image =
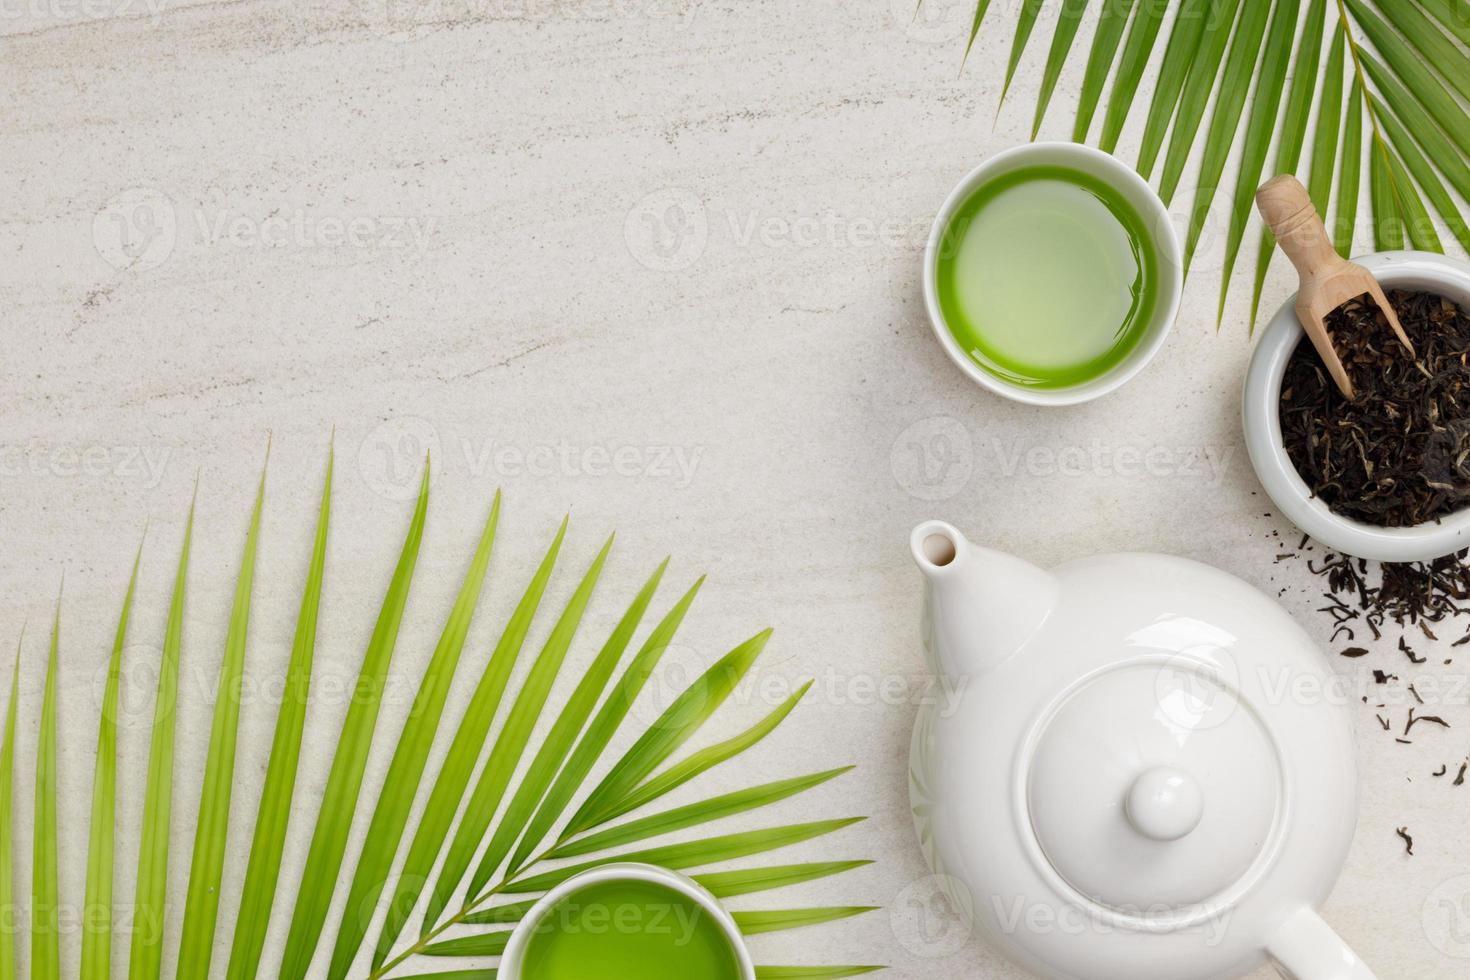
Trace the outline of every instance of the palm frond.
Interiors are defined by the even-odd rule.
[[[421,807],[425,771],[488,572],[501,509],[497,493],[459,590],[376,791],[364,787],[380,709],[422,541],[428,503],[428,468],[336,741],[303,867],[282,868],[302,748],[324,583],[333,463],[329,455],[314,538],[234,925],[226,976],[238,980],[259,976],[266,933],[282,897],[282,870],[297,884],[278,976],[300,978],[313,968],[323,933],[334,935],[326,975],[344,979],[359,967],[370,926],[382,919],[365,977],[381,980],[417,960],[497,956],[538,895],[583,870],[626,860],[686,870],[721,899],[788,888],[864,867],[862,859],[703,870],[835,834],[862,817],[711,832],[703,829],[806,794],[849,771],[843,767],[726,791],[641,817],[634,812],[764,741],[803,697],[808,684],[744,732],[674,760],[747,676],[771,634],[767,629],[736,647],[695,680],[596,782],[590,778],[661,660],[704,581],[695,581],[623,663],[668,566],[667,559],[646,579],[565,700],[553,705],[552,694],[608,562],[610,536],[560,611],[540,652],[522,678],[472,791],[469,785],[553,571],[567,528],[565,520],[500,635]],[[244,778],[234,762],[245,703],[240,699],[265,495],[262,473],[246,533],[219,673],[181,925],[178,975],[205,976],[210,969],[222,894],[232,887],[226,864],[231,800]],[[191,502],[173,583],[158,678],[143,815],[129,976],[159,977],[166,911],[179,672],[195,510]],[[49,650],[38,747],[30,976],[60,976],[59,875],[56,830],[58,603]],[[120,663],[137,591],[141,550],[134,562],[109,662],[98,741],[87,874],[88,904],[110,904],[116,828],[116,709],[123,681]],[[15,852],[12,819],[15,729],[20,653],[18,649],[0,757],[0,904],[9,901]],[[872,910],[868,905],[844,905],[741,911],[738,922],[748,935],[835,923]],[[83,978],[107,977],[113,923],[105,916],[99,933],[83,938]],[[354,822],[368,822],[339,915],[333,917],[334,896]],[[760,967],[763,976],[849,976],[876,966]],[[0,980],[16,976],[14,932],[0,929]],[[462,979],[495,975],[479,967],[430,970],[417,976]],[[402,930],[419,904],[427,904],[418,938],[400,945]],[[659,841],[689,829],[708,835],[672,843]],[[393,870],[405,835],[411,840],[402,868]],[[443,865],[432,889],[428,874],[443,855]]]
[[[1085,70],[1078,111],[1073,131],[1073,140],[1080,142],[1085,140],[1130,14],[1136,0],[1106,0],[1094,38]]]

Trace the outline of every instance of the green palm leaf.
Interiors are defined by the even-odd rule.
[[[1219,93],[1208,131],[1184,248],[1184,268],[1187,272],[1228,157],[1245,103],[1250,76],[1261,53],[1261,45],[1271,5],[1263,2],[1246,3],[1226,63]],[[1284,72],[1285,46],[1274,43],[1280,36],[1280,24],[1285,18],[1278,12],[1284,7],[1290,7],[1290,23],[1294,25],[1296,9],[1294,0],[1277,0],[1278,37],[1272,41],[1278,51],[1279,70]],[[1285,32],[1289,41],[1290,28]]]
[[[1153,49],[1169,0],[1142,0],[1142,5],[1135,16],[1119,63],[1103,127],[1099,145],[1110,154],[1115,149]]]
[[[1242,0],[1212,0],[1182,91],[1159,183],[1160,195],[1166,204],[1171,203],[1199,128],[1205,116],[1205,110],[1217,78]]]
[[[1186,81],[1190,74],[1208,20],[1212,17],[1211,0],[1183,0],[1171,30],[1147,115],[1137,166],[1138,171],[1146,178],[1150,175]]]
[[[470,892],[477,892],[499,867],[531,817],[602,694],[652,599],[668,563],[666,558],[644,585],[568,701],[538,751],[499,823],[471,881]]]
[[[1321,218],[1326,221],[1337,159],[1337,149],[1344,108],[1343,101],[1346,33],[1338,29],[1334,35],[1324,72],[1318,107],[1318,116],[1313,138],[1312,155],[1307,185],[1310,196]]]
[[[562,840],[607,820],[615,807],[699,728],[729,696],[757,659],[770,636],[770,630],[765,630],[731,651],[678,697],[653,725],[622,758],[592,792],[563,832]]]
[[[748,894],[790,886],[838,874],[871,864],[871,861],[823,862],[778,866],[745,870],[708,873],[694,876],[694,880],[718,898],[736,897]]]
[[[349,892],[329,971],[329,978],[344,978],[367,931],[372,912],[387,880],[412,805],[479,598],[489,563],[500,509],[500,496],[497,492],[465,579],[407,717],[380,793]]]
[[[1014,74],[1026,47],[1043,4],[1043,0],[1022,0],[1022,3],[1007,67],[1005,79],[998,104],[1003,104]]]
[[[1272,19],[1248,119],[1227,236],[1217,316],[1217,330],[1223,321],[1225,305],[1233,269],[1251,212],[1251,206],[1275,127],[1292,41],[1296,30],[1298,10],[1297,0],[1278,0]],[[1301,118],[1295,124],[1297,133],[1304,131],[1307,103],[1305,99],[1288,106],[1288,112],[1296,110]],[[1315,65],[1316,55],[1313,50],[1310,61]],[[1298,134],[1296,141],[1298,148],[1302,139]]]
[[[3,744],[0,748],[0,908],[16,909],[14,897],[14,873],[13,852],[15,843],[13,813],[15,739],[20,657],[24,632],[18,643],[6,716]],[[16,980],[16,966],[15,927],[0,929],[0,980]]]
[[[1449,82],[1462,98],[1470,99],[1470,58],[1437,28],[1412,0],[1406,2],[1387,2],[1380,4],[1382,12],[1418,55],[1433,66],[1441,78]]]
[[[1411,95],[1383,64],[1366,51],[1361,51],[1359,57],[1380,94],[1379,105],[1387,104],[1391,111],[1409,130],[1414,138],[1433,161],[1435,168],[1447,178],[1462,197],[1470,198],[1470,165],[1445,136],[1434,121],[1428,117],[1420,103]],[[1395,137],[1394,145],[1403,150],[1407,140]]]
[[[742,911],[733,913],[733,917],[742,934],[749,936],[823,924],[853,917],[877,910],[875,906],[849,906],[763,911]]]
[[[416,508],[362,665],[337,746],[296,899],[280,975],[298,980],[305,975],[323,927],[346,847],[389,668],[420,547],[428,502],[429,466],[426,462]]]
[[[709,770],[745,751],[762,740],[776,728],[804,697],[813,682],[809,681],[784,702],[754,726],[732,738],[700,750],[644,782],[607,810],[601,822],[610,821],[640,808]]]
[[[240,710],[240,699],[265,482],[265,473],[261,475],[240,568],[216,692],[216,702],[199,809],[177,969],[179,978],[208,977],[212,954],[228,828]]]
[[[875,966],[798,967],[782,966],[757,966],[756,971],[756,980],[835,980],[875,972],[886,968]]]
[[[522,686],[476,786],[448,850],[425,914],[426,930],[438,921],[451,896],[461,883],[475,852],[491,822],[549,695],[551,688],[590,600],[613,542],[611,535],[592,563],[566,607]],[[469,891],[473,894],[480,886],[474,883]]]
[[[1377,119],[1394,145],[1398,147],[1412,180],[1417,182],[1451,232],[1465,250],[1470,251],[1470,231],[1433,166],[1420,152],[1412,138],[1393,114],[1385,110],[1380,101]],[[1433,231],[1426,217],[1426,227]],[[1402,177],[1406,184],[1410,178]]]
[[[609,556],[610,537],[570,598],[517,691],[446,856],[422,937],[390,959],[390,951],[426,880],[408,878],[409,865],[432,867],[465,791],[551,574],[566,528],[565,522],[506,626],[457,730],[416,826],[414,804],[485,578],[499,516],[498,494],[391,758],[378,795],[362,794],[362,781],[423,535],[428,499],[428,470],[342,725],[292,910],[280,976],[300,978],[312,965],[358,810],[372,812],[335,933],[329,976],[346,977],[374,917],[386,915],[369,978],[381,980],[411,957],[497,956],[533,900],[487,906],[491,895],[534,895],[584,869],[626,859],[694,870],[833,834],[861,818],[781,825],[629,851],[627,847],[789,800],[848,771],[845,767],[753,786],[612,825],[614,821],[759,743],[784,719],[808,690],[808,684],[750,729],[664,768],[665,762],[725,703],[766,644],[768,630],[736,647],[685,690],[594,787],[587,781],[668,647],[704,581],[698,580],[651,631],[613,682],[667,567],[667,559],[645,582],[531,750],[530,746]],[[314,540],[243,884],[227,973],[232,980],[256,977],[277,893],[301,750],[324,582],[333,464],[329,455]],[[235,749],[244,707],[241,694],[266,482],[262,473],[251,513],[224,644],[181,930],[178,976],[206,977],[211,967],[235,779]],[[174,753],[184,613],[195,509],[191,502],[169,606],[155,705],[143,817],[129,975],[154,980],[160,973],[165,918]],[[56,779],[60,600],[49,651],[37,757],[31,975],[49,980],[60,973]],[[99,729],[87,876],[87,901],[109,922],[115,833],[117,714],[122,656],[138,586],[141,551],[134,561],[108,665]],[[726,898],[796,885],[862,867],[864,860],[707,871],[698,880]],[[14,750],[20,652],[18,648],[0,760],[0,905],[12,895]],[[739,913],[742,927],[751,935],[848,919],[867,907],[834,906]],[[109,976],[110,930],[83,936],[82,976]],[[463,909],[439,923],[435,900],[458,889],[471,858],[484,845]],[[0,932],[0,980],[15,976],[14,934]],[[421,975],[460,978],[494,976],[494,969],[454,969]],[[393,873],[399,844],[411,828],[414,836],[404,868]],[[790,967],[836,977],[872,967]],[[586,801],[559,834],[552,831],[579,794]],[[448,928],[468,925],[483,930],[449,939]],[[554,835],[557,841],[534,858],[529,855]]]
[[[860,822],[865,818],[855,817],[749,831],[605,857],[507,883],[500,891],[507,894],[522,894],[546,891],[582,872],[613,863],[632,862],[652,864],[675,870],[701,866],[755,855],[821,837]]]
[[[1334,227],[1334,245],[1338,252],[1346,258],[1352,254],[1360,187],[1362,151],[1363,92],[1359,81],[1355,79],[1348,96],[1341,147],[1341,156],[1337,206]]]
[[[141,543],[132,569],[116,631],[105,684],[97,744],[97,759],[94,775],[86,891],[84,908],[81,971],[82,980],[104,980],[110,974],[116,785],[118,693],[122,654],[135,595],[141,556]]]
[[[49,648],[36,765],[34,815],[31,951],[31,976],[37,980],[58,980],[60,973],[60,918],[58,872],[56,761],[57,757],[56,694],[60,621],[60,601],[58,597]]]
[[[195,503],[191,501],[168,616],[157,684],[140,844],[129,960],[129,980],[156,980],[160,973],[165,917],[177,693],[187,575],[192,539]]]
[[[1470,46],[1470,10],[1466,6],[1466,0],[1416,0],[1419,4],[1429,11],[1440,23],[1463,43]]]
[[[375,948],[374,969],[381,965],[403,929],[427,882],[468,784],[511,673],[553,571],[568,525],[564,518],[553,541],[510,618],[479,681],[439,771],[392,896],[387,904],[386,917]]]
[[[1370,197],[1374,220],[1375,248],[1379,251],[1404,248],[1404,222],[1391,167],[1380,142],[1375,138],[1370,153]]]
[[[1078,142],[1084,141],[1100,98],[1135,0],[1105,0],[1085,70],[1078,111],[1074,124],[1072,139]]]
[[[1038,134],[1046,111],[1086,10],[1088,0],[1063,0],[1063,4],[1050,47],[1036,106],[1031,134],[1033,140]]]
[[[801,777],[763,784],[636,820],[559,845],[548,854],[549,859],[557,860],[585,855],[666,834],[775,803],[820,785],[850,770],[850,766]]]
[[[1305,139],[1306,127],[1317,82],[1326,0],[1311,0],[1297,50],[1291,91],[1283,119],[1275,164],[1275,173],[1296,173]],[[1273,253],[1275,240],[1269,228],[1262,227],[1251,297],[1250,332],[1254,332],[1265,279]],[[1222,319],[1229,276],[1223,278],[1217,327]],[[1342,63],[1340,50],[1337,69],[1340,77]],[[1244,206],[1247,213],[1251,204],[1248,200]],[[1237,213],[1242,209],[1236,201]]]
[[[228,980],[249,980],[257,973],[276,892],[299,760],[311,679],[317,628],[324,577],[332,482],[335,454],[331,452],[328,459],[314,544],[296,627],[282,700],[278,711],[270,758],[261,796],[227,972]]]

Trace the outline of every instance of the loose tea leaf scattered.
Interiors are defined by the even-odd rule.
[[[1408,832],[1406,827],[1400,827],[1396,829],[1396,834],[1405,842],[1406,851],[1409,856],[1413,856],[1413,838]]]
[[[1447,298],[1425,292],[1391,291],[1388,296],[1417,354],[1416,358],[1397,340],[1376,305],[1355,298],[1327,317],[1327,325],[1335,347],[1353,382],[1356,398],[1348,401],[1336,388],[1311,343],[1304,338],[1291,356],[1283,381],[1279,413],[1285,450],[1305,482],[1336,514],[1387,528],[1409,526],[1437,520],[1470,503],[1470,317]]]

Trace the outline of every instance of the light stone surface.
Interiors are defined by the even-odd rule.
[[[705,737],[740,731],[810,677],[815,688],[776,736],[678,799],[855,762],[858,770],[772,812],[735,817],[730,827],[867,813],[868,822],[770,860],[871,857],[876,865],[797,890],[745,898],[739,908],[863,902],[886,910],[844,923],[754,940],[761,963],[887,962],[894,977],[1017,977],[999,956],[957,936],[933,900],[909,821],[905,759],[924,672],[917,646],[918,579],[905,552],[908,528],[931,515],[1042,564],[1115,549],[1161,550],[1213,562],[1276,594],[1326,643],[1318,583],[1298,561],[1273,562],[1297,542],[1250,474],[1237,422],[1254,229],[1219,333],[1215,327],[1221,229],[1213,221],[1173,336],[1152,367],[1118,394],[1076,409],[1025,409],[982,393],[947,361],[928,331],[919,289],[919,255],[932,215],[956,179],[988,154],[1026,139],[1046,44],[1034,42],[998,117],[995,105],[1010,35],[998,15],[959,72],[971,7],[963,0],[833,2],[685,0],[361,0],[357,4],[260,0],[16,0],[2,6],[0,292],[7,310],[0,367],[0,638],[14,644],[24,624],[17,765],[18,889],[28,892],[33,769],[47,624],[64,573],[59,688],[62,887],[68,926],[63,969],[75,973],[97,717],[109,643],[133,550],[146,523],[138,606],[124,660],[117,891],[123,917],[131,900],[157,659],[190,490],[200,481],[179,713],[171,897],[183,896],[218,664],[251,493],[273,434],[216,961],[222,974],[333,427],[338,464],[317,677],[285,866],[299,870],[354,673],[408,518],[421,457],[432,450],[434,502],[365,787],[375,793],[495,487],[505,491],[498,551],[445,718],[457,719],[507,612],[564,513],[572,527],[547,606],[560,604],[608,531],[619,532],[607,573],[571,657],[584,664],[649,569],[673,554],[659,609],[700,573],[710,577],[637,719],[646,725],[700,666],[767,624],[776,628],[762,664]],[[1324,914],[1386,978],[1462,978],[1470,967],[1470,878],[1465,877],[1470,790],[1429,774],[1465,758],[1470,714],[1449,631],[1416,669],[1383,642],[1370,660],[1333,662],[1358,685],[1372,665],[1420,682],[1453,729],[1416,728],[1413,746],[1396,744],[1358,703],[1363,796],[1357,843]],[[1062,78],[1045,134],[1066,137],[1084,60],[1078,52]],[[264,972],[278,964],[288,915],[273,918]],[[1264,291],[1270,309],[1292,289],[1281,263]],[[175,904],[168,925],[169,973],[182,917]],[[1416,838],[1411,859],[1394,833],[1402,825]],[[1174,210],[1192,197],[1192,165]],[[358,815],[349,863],[367,827]]]

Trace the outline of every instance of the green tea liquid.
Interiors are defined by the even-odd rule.
[[[740,980],[739,961],[724,931],[707,910],[669,887],[644,881],[615,881],[587,886],[562,899],[538,924],[526,948],[523,970],[524,980]]]
[[[937,293],[946,324],[963,350],[984,370],[1016,384],[1045,388],[1068,387],[1100,376],[1131,354],[1147,329],[1158,302],[1159,256],[1143,219],[1111,186],[1087,174],[1057,165],[1016,169],[980,186],[954,213],[941,240],[937,265]]]

